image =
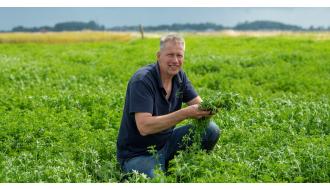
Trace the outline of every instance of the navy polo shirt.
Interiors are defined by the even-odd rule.
[[[117,141],[117,157],[119,160],[123,160],[141,155],[149,155],[147,148],[156,144],[156,149],[158,150],[162,148],[171,135],[174,127],[171,128],[158,133],[144,136],[140,135],[135,122],[135,112],[146,112],[150,113],[154,116],[164,115],[179,110],[183,102],[188,102],[198,96],[184,72],[181,69],[178,74],[173,77],[172,82],[172,89],[171,94],[168,100],[166,98],[166,92],[163,87],[160,75],[159,64],[155,63],[146,66],[140,69],[133,75],[128,84],[127,89],[124,109]]]

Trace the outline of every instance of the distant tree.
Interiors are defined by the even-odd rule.
[[[233,29],[238,30],[289,30],[294,31],[303,30],[303,28],[295,25],[291,25],[285,24],[279,22],[269,21],[256,21],[252,22],[246,22],[237,24]]]
[[[37,32],[41,30],[37,27],[34,27],[28,28],[21,26],[16,26],[18,27],[14,27],[12,30],[12,32]]]
[[[39,31],[42,32],[46,32],[53,31],[53,27],[45,26],[43,26],[39,28]]]
[[[330,25],[328,28],[324,27],[320,27],[310,26],[309,28],[305,29],[299,26],[293,25],[284,24],[279,22],[269,21],[259,21],[249,22],[245,21],[247,22],[237,24],[235,27],[226,27],[212,23],[208,22],[204,23],[194,23],[196,24],[188,23],[182,24],[176,23],[169,25],[143,26],[144,31],[148,32],[161,31],[207,31],[211,30],[215,31],[227,29],[242,30],[278,30],[301,31],[325,31],[330,30]],[[105,30],[107,29],[103,25],[100,25],[94,21],[85,22],[71,21],[69,22],[64,22],[55,24],[54,27],[45,26],[39,27],[32,27],[30,28],[22,26],[17,26],[10,31],[15,32],[36,32],[59,31],[69,31],[92,30]],[[139,31],[140,26],[117,26],[108,29],[107,30],[116,31]]]
[[[168,25],[148,26],[144,26],[144,31],[150,31],[148,32],[159,31],[197,31],[216,30],[221,30],[226,28],[221,25],[217,25],[213,23],[206,23],[192,24],[188,23],[184,24],[173,23],[175,24]],[[139,28],[139,26],[124,26],[120,27],[114,27],[110,28],[110,30],[117,31],[137,31]]]
[[[95,21],[83,22],[77,22],[74,21],[70,22],[57,23],[54,27],[45,26],[39,27],[31,27],[31,28],[20,26],[15,27],[10,31],[15,32],[38,32],[57,31],[71,31],[90,30],[105,30],[105,27],[102,25],[97,24]]]
[[[54,29],[54,31],[72,31],[87,30],[104,30],[105,28],[106,27],[97,24],[96,22],[92,21],[85,23],[87,22],[79,22],[73,21],[71,22],[67,22],[59,23],[55,24]]]
[[[314,30],[314,26],[312,24],[308,29],[308,30],[313,31]]]
[[[13,32],[21,32],[25,30],[26,29],[22,26],[17,26],[13,28],[12,31]]]

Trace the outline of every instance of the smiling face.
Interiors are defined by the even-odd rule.
[[[180,70],[184,61],[184,46],[182,42],[174,41],[167,41],[164,45],[164,46],[157,54],[157,59],[159,63],[160,67],[160,71],[162,76],[171,78],[177,74]]]

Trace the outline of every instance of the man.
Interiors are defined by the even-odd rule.
[[[185,148],[182,142],[183,137],[189,132],[190,125],[173,129],[176,124],[188,118],[194,118],[211,117],[211,112],[198,109],[202,100],[195,91],[187,77],[181,68],[184,62],[185,42],[183,38],[174,34],[170,34],[161,38],[159,51],[157,53],[157,62],[139,69],[132,77],[129,82],[127,87],[125,104],[117,142],[117,158],[124,172],[130,172],[134,170],[145,174],[150,177],[154,177],[154,170],[156,165],[160,164],[162,170],[166,171],[169,160],[173,159],[176,152]],[[202,139],[202,148],[206,150],[212,150],[219,138],[220,132],[219,127],[213,122],[209,122],[206,132]],[[157,156],[150,154],[148,149],[153,146],[157,152]],[[187,103],[187,107],[181,109],[182,103]]]

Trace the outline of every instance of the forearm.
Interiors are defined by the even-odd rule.
[[[138,123],[138,127],[141,134],[141,135],[145,135],[154,134],[163,131],[172,127],[178,123],[190,117],[189,109],[185,108],[179,110],[165,115],[159,116],[151,116],[151,115],[146,118],[140,123]]]

